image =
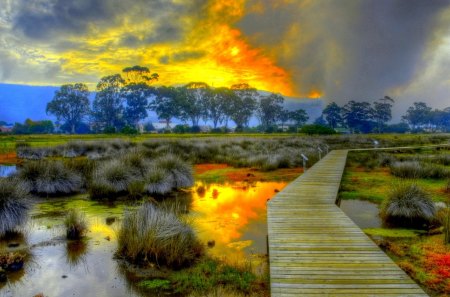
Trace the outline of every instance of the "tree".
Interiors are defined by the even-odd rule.
[[[154,111],[157,115],[159,120],[163,119],[166,123],[168,129],[172,118],[179,116],[179,103],[178,105],[179,88],[162,86],[156,89],[156,97],[150,104],[150,109]]]
[[[333,129],[336,128],[343,123],[342,113],[342,109],[334,102],[328,104],[325,108],[322,113],[325,117],[326,121],[327,121],[329,126],[333,128]]]
[[[258,95],[257,90],[244,83],[242,84],[238,84],[232,85],[230,89],[233,91],[234,95],[231,99],[229,109],[230,118],[236,123],[238,129],[241,129],[248,124],[256,108],[257,104],[256,99]]]
[[[124,118],[127,124],[132,126],[137,127],[139,121],[144,119],[148,116],[147,111],[149,98],[155,93],[153,88],[149,86],[154,81],[158,80],[159,76],[157,73],[151,73],[149,68],[136,65],[136,66],[124,68],[122,71],[125,77],[124,81],[124,85],[121,90],[121,97],[125,100],[126,104],[124,108]]]
[[[392,108],[394,101],[391,97],[387,96],[383,96],[385,97],[378,100],[378,101],[374,102],[373,115],[374,120],[377,122],[378,132],[382,132],[383,128],[383,126],[387,124],[386,123],[392,119]]]
[[[206,108],[207,117],[212,120],[214,129],[216,129],[219,123],[221,123],[225,120],[227,108],[226,107],[229,103],[231,97],[232,99],[232,91],[226,87],[217,88],[211,91],[211,95],[206,102],[205,108]]]
[[[138,84],[142,83],[146,84],[150,84],[151,82],[156,81],[158,80],[159,76],[157,73],[151,73],[149,69],[149,68],[141,66],[136,65],[131,67],[127,67],[122,70],[125,76],[125,81],[128,85],[133,83]]]
[[[372,123],[373,115],[373,110],[370,103],[366,102],[357,102],[352,100],[347,103],[343,108],[343,117],[348,127],[354,132],[360,132],[367,133],[371,131],[373,126],[373,121]]]
[[[258,116],[264,129],[266,129],[274,124],[279,116],[279,115],[283,108],[284,98],[280,95],[271,93],[270,95],[261,98],[259,102],[257,110]]]
[[[291,119],[290,115],[291,117],[290,111],[284,108],[283,108],[279,111],[277,119],[280,123],[283,129],[286,122],[287,122]]]
[[[89,99],[89,91],[87,86],[82,83],[78,83],[74,84],[66,84],[61,86],[59,90],[56,91],[52,100],[47,105],[46,110],[47,114],[52,114],[56,116],[58,121],[63,120],[66,126],[70,127],[70,132],[74,134],[76,128],[89,113],[90,112]]]
[[[297,109],[297,110],[290,112],[290,118],[295,124],[296,128],[302,126],[308,121],[309,117],[305,110],[301,109]]]
[[[427,104],[423,102],[415,102],[412,104],[414,105],[409,107],[406,113],[402,118],[404,120],[413,128],[417,128],[418,126],[427,124],[429,121],[432,108],[427,106]]]
[[[125,101],[126,105],[124,109],[124,118],[127,124],[134,127],[137,127],[139,121],[145,119],[147,116],[147,109],[149,106],[149,98],[155,93],[153,88],[145,83],[133,83],[126,85],[121,89],[122,97]]]
[[[192,126],[198,126],[201,118],[207,117],[207,112],[205,107],[211,95],[211,90],[209,86],[205,83],[201,82],[191,82],[180,89],[179,98],[180,118],[185,121],[189,120],[192,122]]]
[[[30,119],[25,119],[27,120],[23,123],[25,124],[15,123],[15,124],[13,128],[13,133],[16,134],[45,134],[52,133],[54,130],[54,126],[51,120],[34,121]]]
[[[122,102],[122,98],[121,89],[125,83],[124,79],[119,74],[103,77],[97,85],[97,92],[93,104],[93,117],[102,128],[110,127],[119,128],[123,126],[124,108]]]

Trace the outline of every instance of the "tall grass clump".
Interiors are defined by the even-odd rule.
[[[70,209],[66,215],[66,216],[64,220],[64,225],[66,229],[66,235],[67,239],[74,240],[78,240],[82,238],[85,234],[87,231],[87,221],[84,215],[84,214],[79,211],[74,209]]]
[[[171,176],[173,180],[173,188],[179,188],[190,187],[194,184],[193,172],[191,166],[184,162],[179,158],[173,155],[169,154],[158,158],[154,161],[156,168],[162,168],[168,172]]]
[[[436,212],[436,208],[434,203],[431,199],[429,194],[422,189],[417,184],[413,183],[402,182],[394,185],[387,200],[382,207],[381,215],[385,223],[389,225],[416,228],[426,228],[435,220]]]
[[[392,163],[390,167],[391,173],[395,176],[402,178],[428,178],[435,179],[446,178],[450,176],[450,170],[449,170],[443,166],[437,164],[415,161],[405,161],[401,162],[396,162]]]
[[[171,192],[174,186],[174,182],[173,175],[169,171],[164,168],[153,165],[148,168],[148,169],[145,175],[144,180],[145,187],[146,192],[150,194],[163,195],[167,194]]]
[[[28,212],[30,208],[29,194],[25,186],[16,178],[0,178],[0,237],[4,236],[6,233],[14,231],[19,226],[23,224],[27,219]]]
[[[157,208],[154,204],[146,203],[134,211],[130,211],[125,214],[121,227],[118,233],[118,256],[124,258],[133,263],[145,265],[151,262],[160,265],[166,265],[172,268],[177,268],[189,266],[195,262],[203,253],[204,247],[197,238],[195,233],[191,226],[171,212]]]
[[[406,161],[402,162],[395,162],[390,165],[390,169],[392,174],[395,176],[402,178],[408,178],[412,179],[414,178],[418,178],[422,175],[421,173],[422,169],[421,164],[417,161]]]
[[[133,176],[132,169],[127,166],[119,160],[112,160],[104,162],[100,165],[96,169],[93,174],[93,178],[89,190],[91,197],[96,198],[104,198],[109,195],[117,195],[122,193],[126,193],[130,184],[133,180]]]
[[[71,194],[80,191],[82,186],[82,179],[81,175],[66,168],[61,161],[33,161],[31,162],[26,162],[18,171],[17,176],[28,188],[30,192],[42,195]]]

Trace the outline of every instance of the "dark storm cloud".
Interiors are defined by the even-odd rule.
[[[165,55],[159,58],[159,62],[162,64],[177,63],[184,62],[201,58],[201,57],[205,56],[206,53],[202,51],[180,51],[168,56],[170,55]]]
[[[27,37],[37,40],[51,40],[58,37],[67,37],[67,35],[84,35],[92,24],[101,29],[120,25],[126,17],[128,22],[138,23],[147,19],[154,20],[157,25],[154,31],[149,32],[147,38],[138,39],[131,35],[122,38],[122,42],[131,46],[135,46],[140,43],[172,40],[180,37],[183,26],[178,21],[180,17],[191,14],[196,10],[200,11],[206,0],[185,1],[187,3],[180,3],[168,0],[136,0],[130,1],[115,0],[19,0],[16,6],[16,11],[13,18],[13,25],[15,30],[22,33]]]
[[[255,45],[276,49],[279,65],[291,70],[298,93],[306,94],[313,89],[323,90],[327,97],[342,101],[350,99],[364,100],[379,98],[388,89],[408,82],[414,77],[426,47],[436,28],[436,17],[442,10],[450,5],[450,1],[440,0],[363,0],[338,0],[294,1],[274,7],[274,1],[266,0],[254,0],[248,2],[248,8],[255,4],[262,4],[265,10],[251,13],[244,17],[238,25],[250,38]]]
[[[107,1],[97,0],[79,0],[75,1],[71,0],[41,1],[26,1],[24,0],[20,2],[21,5],[14,19],[14,28],[24,33],[27,37],[35,39],[45,39],[55,37],[54,34],[62,33],[79,34],[84,34],[89,23],[113,18],[117,11],[109,5]]]

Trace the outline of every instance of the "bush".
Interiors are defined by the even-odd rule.
[[[25,189],[28,188],[17,179],[13,178],[0,178],[0,237],[4,236],[8,232],[14,231],[18,226],[23,224],[27,219],[28,212],[30,208],[29,192]]]
[[[29,191],[41,195],[71,194],[81,191],[82,179],[80,175],[66,168],[61,161],[32,161],[24,164],[17,174],[18,178],[26,185]]]
[[[193,172],[191,166],[184,162],[179,158],[173,155],[168,154],[159,158],[154,161],[156,168],[160,168],[166,171],[171,175],[173,182],[173,188],[177,188],[190,187],[194,184]]]
[[[151,166],[148,170],[145,176],[144,180],[145,186],[144,186],[146,191],[151,194],[163,195],[167,194],[173,190],[174,184],[173,176],[166,169],[156,166]]]
[[[139,134],[139,131],[135,128],[127,125],[121,129],[121,133],[123,134],[130,135],[135,135]]]
[[[178,268],[188,266],[195,262],[203,253],[204,248],[197,238],[191,226],[182,220],[173,213],[168,211],[159,209],[152,204],[146,203],[134,211],[130,211],[125,213],[121,228],[118,233],[118,255],[136,264],[145,265],[149,262],[155,263],[159,265],[166,265],[172,268]]]
[[[404,162],[395,162],[390,165],[390,169],[392,174],[395,176],[402,178],[411,178],[411,179],[420,177],[422,169],[420,163],[416,161],[406,161]]]
[[[436,213],[435,205],[427,192],[414,183],[398,183],[400,184],[394,185],[385,204],[383,205],[381,215],[386,224],[397,226],[416,228],[423,228],[430,225],[434,221]]]
[[[85,216],[80,212],[74,209],[70,209],[67,214],[65,218],[64,223],[66,230],[66,235],[67,239],[73,240],[77,240],[82,238],[85,234],[87,230],[87,222]]]
[[[321,125],[313,124],[311,125],[305,125],[301,127],[300,132],[303,133],[310,135],[327,135],[336,134],[335,130],[330,127]]]
[[[134,179],[132,169],[128,166],[119,160],[111,160],[103,163],[94,171],[92,185],[91,183],[89,190],[91,197],[96,198],[103,198],[109,195],[115,195],[123,193],[126,193],[130,184]]]
[[[403,178],[428,178],[437,179],[446,178],[450,176],[450,171],[446,168],[442,166],[436,164],[426,163],[421,163],[417,161],[405,161],[403,162],[395,162],[390,165],[391,173],[396,176]]]

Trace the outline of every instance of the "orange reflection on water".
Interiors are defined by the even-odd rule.
[[[238,260],[253,250],[259,253],[266,253],[266,234],[267,236],[266,202],[276,194],[276,190],[284,189],[286,182],[257,182],[250,185],[245,183],[223,184],[204,184],[199,182],[194,185],[192,211],[195,218],[195,223],[200,237],[204,242],[211,241],[215,241],[215,247],[210,250],[212,255]]]

